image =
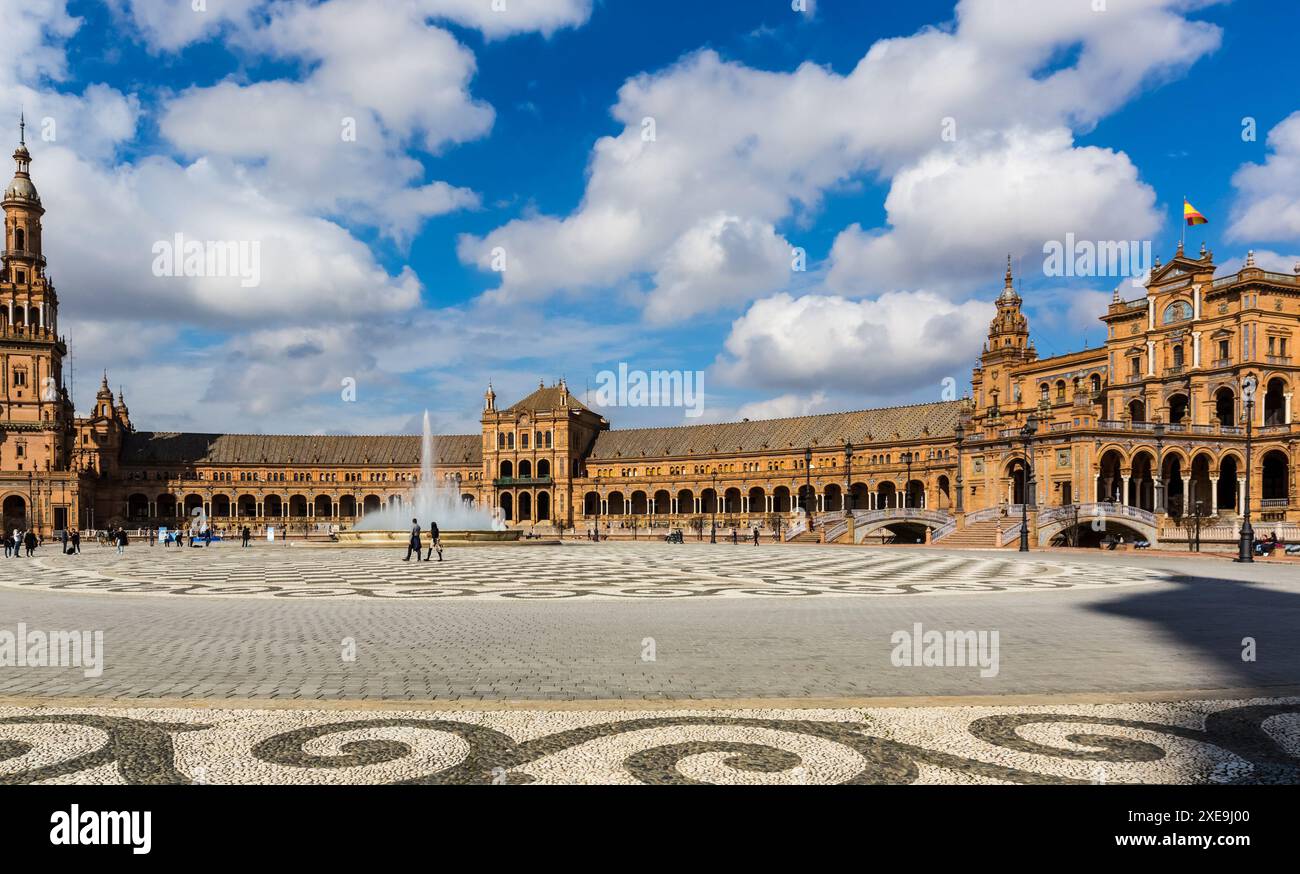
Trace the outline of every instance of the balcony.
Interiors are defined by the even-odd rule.
[[[1184,365],[1173,365],[1175,366],[1166,367],[1164,372],[1166,377],[1179,376],[1185,374],[1188,368]]]
[[[1286,509],[1289,505],[1289,498],[1278,498],[1274,499],[1263,499],[1260,506],[1264,509]]]
[[[1266,358],[1267,363],[1277,365],[1290,365],[1292,360],[1290,355],[1268,355]]]
[[[545,487],[553,485],[553,478],[549,476],[544,477],[520,478],[517,477],[498,478],[493,481],[494,486],[501,488],[534,487]]]
[[[4,249],[3,256],[6,260],[16,258],[22,260],[32,261],[43,266],[47,263],[45,257],[30,251],[13,249]]]

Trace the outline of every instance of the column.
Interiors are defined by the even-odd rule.
[[[1193,319],[1198,321],[1201,317],[1201,286],[1197,285],[1193,287]],[[1193,336],[1200,336],[1198,334]]]
[[[1147,341],[1147,360],[1148,358],[1147,376],[1155,376],[1155,370],[1154,341]]]
[[[1195,510],[1194,501],[1194,497],[1191,492],[1191,480],[1190,476],[1182,476],[1183,490],[1183,516],[1194,514]]]
[[[1217,515],[1218,510],[1217,499],[1217,490],[1219,479],[1217,475],[1209,476],[1210,488],[1210,497],[1211,497],[1209,513],[1212,516]]]
[[[1154,298],[1150,297],[1148,299],[1148,330],[1155,330],[1155,302]]]
[[[1292,422],[1292,393],[1284,393],[1285,406],[1284,413],[1284,423],[1290,425]]]
[[[1128,506],[1129,500],[1129,487],[1131,476],[1131,474],[1122,474],[1122,487],[1120,504],[1124,506]]]
[[[1193,368],[1200,368],[1201,364],[1201,346],[1200,342],[1201,332],[1197,331],[1191,333],[1192,341],[1193,362],[1192,364]]]

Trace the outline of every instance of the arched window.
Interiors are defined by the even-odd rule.
[[[506,435],[503,433],[498,433],[498,449],[506,449]]]
[[[1090,378],[1090,388],[1092,393],[1095,394],[1099,393],[1101,389],[1101,380],[1099,375],[1094,373]]]
[[[545,434],[545,448],[551,449],[553,445],[553,432],[547,431]]]
[[[1043,402],[1047,402],[1049,398],[1049,387],[1047,383],[1043,383],[1040,387],[1040,400]]]
[[[507,435],[507,448],[511,450],[515,449],[515,436],[512,432],[511,434]]]
[[[22,227],[15,230],[15,249],[22,251],[26,250],[25,231]]]
[[[1058,402],[1066,400],[1066,384],[1063,380],[1059,380],[1056,384],[1056,398]]]
[[[529,432],[526,431],[521,433],[520,437],[521,441],[521,449],[529,449]]]
[[[1182,367],[1184,364],[1184,350],[1183,345],[1179,344],[1174,346],[1172,351],[1173,355],[1173,365],[1176,367]]]

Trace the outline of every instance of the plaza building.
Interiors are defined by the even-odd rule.
[[[918,405],[758,421],[622,430],[574,396],[562,379],[504,407],[490,386],[484,396],[480,433],[436,438],[436,473],[467,502],[490,510],[513,526],[638,536],[653,528],[682,527],[697,534],[759,528],[793,539],[847,542],[929,541],[961,546],[998,546],[1014,542],[1025,519],[1036,543],[1082,543],[1105,533],[1166,544],[1189,538],[1193,521],[1207,539],[1231,541],[1248,506],[1259,531],[1300,540],[1300,509],[1292,498],[1298,443],[1291,402],[1298,374],[1293,355],[1300,318],[1300,275],[1264,271],[1250,257],[1236,274],[1217,275],[1211,252],[1188,256],[1181,247],[1167,264],[1156,263],[1138,300],[1115,299],[1100,317],[1108,329],[1104,346],[1040,359],[1009,265],[967,398]],[[3,194],[5,244],[0,281],[0,497],[6,529],[29,525],[47,537],[64,528],[183,526],[201,510],[217,527],[319,532],[353,526],[368,514],[404,503],[421,474],[421,438],[160,433],[136,429],[122,393],[114,396],[105,373],[89,416],[77,416],[64,380],[67,346],[58,330],[58,298],[42,253],[43,206],[30,174],[31,155],[20,141],[14,178]],[[1244,403],[1241,380],[1251,375],[1260,386],[1252,406]]]

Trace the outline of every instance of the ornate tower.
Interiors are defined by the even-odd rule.
[[[1004,410],[1021,406],[1023,399],[1016,396],[1011,377],[1011,371],[1016,365],[1036,360],[1037,354],[1029,335],[1028,322],[1022,311],[1022,298],[1016,293],[1010,255],[1008,257],[1003,289],[996,300],[996,315],[991,322],[987,339],[972,381],[977,414],[1000,415]]]
[[[4,246],[0,274],[0,471],[55,471],[68,469],[74,414],[63,384],[63,363],[67,350],[57,333],[58,301],[54,287],[45,274],[46,260],[42,253],[42,218],[45,212],[30,175],[31,156],[25,144],[25,122],[20,125],[20,142],[13,156],[17,169],[0,202],[4,211]]]

